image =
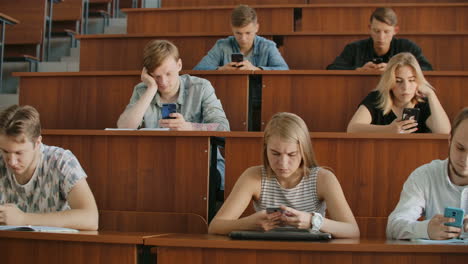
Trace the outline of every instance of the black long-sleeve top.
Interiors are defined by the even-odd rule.
[[[327,66],[327,70],[354,70],[357,68],[361,67],[366,63],[373,60],[375,58],[381,58],[383,62],[388,63],[389,60],[395,55],[402,52],[410,52],[415,56],[422,70],[433,70],[432,66],[424,56],[423,56],[421,48],[411,41],[407,39],[398,39],[394,37],[391,42],[389,51],[384,56],[378,56],[374,50],[372,38],[356,41],[346,45],[341,54],[335,59],[333,63]]]

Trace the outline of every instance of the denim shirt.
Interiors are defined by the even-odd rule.
[[[289,70],[288,66],[276,47],[276,43],[260,36],[255,36],[251,62],[255,66],[263,69],[264,70]],[[229,36],[228,38],[218,40],[212,49],[208,53],[194,68],[194,70],[214,70],[231,62],[231,54],[236,53],[241,53],[239,45],[233,36]]]
[[[182,114],[184,118],[187,122],[200,123],[218,123],[217,131],[229,131],[229,124],[220,101],[215,94],[214,88],[208,80],[188,75],[182,75],[178,77],[180,80],[179,93],[177,101],[177,112]],[[156,93],[144,115],[141,126],[148,128],[155,128],[159,127],[159,121],[162,117],[162,104],[159,93]],[[143,82],[135,86],[130,102],[127,106],[127,109],[131,107],[140,99],[142,94],[146,91],[147,87]]]

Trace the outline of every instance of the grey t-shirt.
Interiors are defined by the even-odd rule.
[[[208,80],[188,75],[182,75],[178,77],[180,78],[179,95],[177,101],[177,112],[181,113],[187,122],[200,123],[215,123],[219,124],[217,131],[229,131],[229,124],[219,99],[217,98],[213,87]],[[162,104],[159,93],[156,93],[144,115],[141,126],[149,128],[155,128],[159,127],[159,121],[162,117]],[[128,105],[127,109],[131,107],[140,99],[142,94],[146,91],[147,87],[143,82],[135,86],[132,96]]]
[[[32,177],[26,184],[22,185],[18,183],[15,176],[7,167],[3,158],[4,157],[0,157],[0,204],[11,203],[16,204],[23,212],[34,213],[46,213],[71,209],[67,201],[68,194],[76,183],[87,176],[75,156],[68,150],[57,147],[41,144],[40,148],[40,156],[38,164]]]

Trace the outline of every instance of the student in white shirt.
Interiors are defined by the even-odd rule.
[[[422,238],[438,240],[448,239],[458,237],[462,232],[468,232],[468,215],[465,214],[463,227],[461,228],[446,226],[445,223],[450,222],[454,222],[454,218],[447,218],[443,216],[445,207],[452,207],[461,208],[468,212],[468,107],[462,110],[454,120],[449,138],[449,157],[445,160],[435,160],[416,169],[409,177],[405,183],[401,195],[400,200],[395,209],[389,216],[387,226],[387,237],[391,239],[405,239]],[[417,221],[422,215],[425,220]]]

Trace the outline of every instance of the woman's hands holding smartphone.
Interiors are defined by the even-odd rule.
[[[280,208],[285,212],[281,215],[282,225],[296,227],[294,228],[303,229],[310,229],[311,227],[311,222],[312,214],[310,213],[301,211],[288,207],[282,205]]]
[[[418,125],[417,121],[412,119],[408,120],[401,120],[397,118],[390,124],[386,126],[389,128],[389,133],[402,133],[400,134],[407,133],[412,133],[418,130]]]
[[[282,213],[281,211],[277,211],[272,213],[267,213],[266,209],[255,213],[247,217],[247,218],[250,223],[256,230],[268,231],[274,229],[278,227],[283,226],[281,218],[282,218]]]

